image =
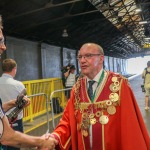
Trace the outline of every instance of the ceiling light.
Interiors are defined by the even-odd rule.
[[[138,8],[134,11],[139,12],[143,11],[139,8]]]
[[[62,37],[68,37],[68,34],[66,29],[64,29],[62,35]]]
[[[140,21],[139,24],[145,24],[149,22],[146,21]]]
[[[148,37],[143,39],[148,40],[150,39],[150,37]]]

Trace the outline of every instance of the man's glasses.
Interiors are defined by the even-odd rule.
[[[87,53],[89,54],[82,55],[78,55],[77,59],[80,61],[82,58],[82,57],[87,60],[93,57],[94,56],[98,56],[103,54],[93,54]]]
[[[0,37],[0,45],[3,45],[5,40],[3,36],[1,39]]]

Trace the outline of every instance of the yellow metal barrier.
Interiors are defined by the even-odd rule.
[[[32,95],[40,93],[45,93],[47,95],[48,99],[53,91],[63,89],[62,80],[59,78],[50,78],[48,79],[34,80],[28,81],[24,81],[23,83],[25,86],[27,90],[27,95]],[[23,110],[24,114],[23,120],[26,121],[28,120],[33,121],[34,118],[45,113],[46,113],[46,100],[45,96],[41,95],[37,96],[35,96],[30,98],[31,100],[31,104]],[[61,93],[56,93],[52,96],[54,97],[58,97],[62,99],[61,103],[60,105],[64,107],[65,105],[65,99],[64,92],[59,92]],[[51,109],[49,105],[49,110]]]

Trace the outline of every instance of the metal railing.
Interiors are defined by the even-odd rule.
[[[66,89],[62,89],[53,91],[50,96],[50,102],[51,108],[52,122],[53,130],[55,127],[54,115],[53,104],[53,95],[56,93],[65,91],[70,90],[73,88],[68,88]],[[48,123],[48,130],[50,126],[49,123],[48,121]],[[63,102],[62,102],[63,104],[65,103]]]

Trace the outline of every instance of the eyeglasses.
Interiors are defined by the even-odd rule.
[[[80,61],[82,58],[82,57],[87,60],[88,59],[92,58],[94,56],[98,56],[103,54],[93,54],[87,53],[89,54],[82,55],[78,55],[77,59]]]
[[[4,37],[0,38],[0,45],[3,45],[4,43]]]

